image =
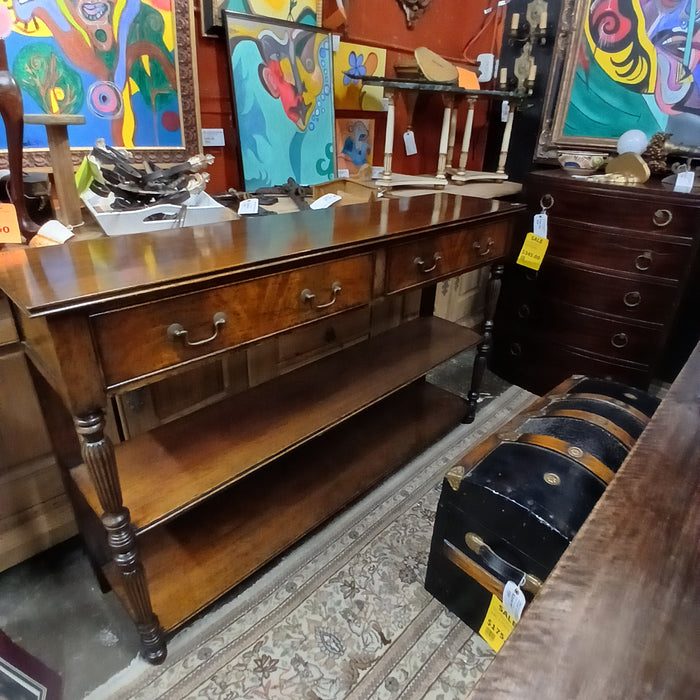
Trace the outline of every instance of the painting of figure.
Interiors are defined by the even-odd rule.
[[[61,115],[83,115],[87,121],[84,126],[69,128],[70,145],[75,148],[91,148],[97,138],[104,138],[108,145],[132,148],[179,148],[184,146],[176,55],[175,13],[178,0],[67,0],[2,0],[10,9],[14,18],[12,34],[5,40],[9,66],[22,92],[25,113],[41,113]],[[46,148],[46,133],[42,126],[25,126],[24,149]]]
[[[372,152],[374,137],[374,119],[338,118],[336,123],[337,166],[339,177],[342,171],[346,171],[351,179],[370,180],[372,167]]]
[[[332,83],[332,52],[329,34],[323,30],[285,22],[252,18],[228,11],[225,15],[237,125],[245,187],[249,191],[262,187],[282,185],[292,176],[301,185],[311,185],[335,178],[335,168],[333,144],[334,118]]]
[[[668,132],[674,145],[700,146],[700,3],[693,0],[589,0],[585,15],[568,106],[563,126],[563,136],[568,137],[582,136],[614,140],[629,129],[640,129],[650,136],[658,132]]]

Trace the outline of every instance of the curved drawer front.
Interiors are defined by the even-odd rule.
[[[212,355],[238,345],[368,303],[370,299],[373,263],[371,254],[307,267],[281,274],[273,275],[93,316],[91,322],[107,386],[112,387],[166,368]],[[225,322],[216,324],[220,314],[226,314]]]
[[[537,284],[539,293],[547,297],[589,309],[626,318],[664,324],[672,319],[674,306],[678,291],[676,286],[655,284],[642,278],[632,279],[599,272],[553,264],[545,264],[540,271]]]
[[[644,275],[656,278],[664,278],[676,281],[681,279],[691,259],[691,240],[672,239],[668,237],[645,237],[574,224],[557,219],[552,215],[550,219],[548,236],[550,240],[548,255],[611,270]]]
[[[554,203],[548,212],[551,217],[565,216],[567,219],[590,224],[646,232],[654,232],[686,236],[691,236],[698,231],[698,208],[675,202],[661,202],[644,195],[644,191],[631,189],[622,191],[618,188],[608,190],[591,188],[590,196],[581,191],[579,183],[568,187],[564,182],[546,183],[533,178],[527,187],[527,200],[529,208],[535,212],[540,211],[540,199],[548,194],[553,197]]]
[[[489,261],[501,258],[505,253],[507,248],[510,226],[509,222],[498,222],[390,247],[387,253],[387,265],[386,292],[393,293],[446,277],[450,277]]]

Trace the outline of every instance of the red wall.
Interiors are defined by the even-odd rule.
[[[494,35],[492,23],[480,32],[485,17],[484,9],[495,3],[491,0],[434,0],[412,30],[407,28],[405,15],[397,0],[345,0],[348,17],[347,25],[334,31],[344,40],[387,48],[387,76],[393,76],[396,60],[411,58],[414,47],[425,46],[458,65],[468,65],[463,49],[469,44],[468,58],[475,59],[480,52],[494,52]],[[211,178],[208,191],[214,194],[243,186],[239,175],[237,135],[234,128],[232,99],[226,43],[223,38],[202,37],[199,0],[195,0],[195,24],[201,119],[202,128],[224,128],[226,147],[206,148],[217,160],[208,170]],[[410,174],[435,173],[442,116],[442,102],[439,95],[420,95],[416,104],[413,126],[419,154],[405,157],[401,135],[406,129],[408,118],[404,102],[399,95],[397,101],[393,165],[392,171]],[[480,101],[475,119],[468,167],[476,169],[481,167],[487,132],[487,102]],[[376,118],[373,163],[382,166],[386,113],[337,112],[337,116],[370,116]],[[464,104],[460,112],[456,145],[458,152],[466,112]],[[327,8],[335,5],[335,0],[325,0]]]

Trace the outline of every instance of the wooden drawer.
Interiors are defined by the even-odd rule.
[[[322,318],[331,314],[368,303],[371,296],[373,259],[369,254],[313,266],[125,309],[96,315],[90,319],[107,386],[114,387],[136,378],[219,353],[230,348]],[[180,324],[188,336],[171,338],[167,331],[172,324]],[[214,337],[214,316],[222,311],[227,317]],[[304,301],[301,294],[306,290],[315,297]],[[334,294],[333,286],[339,286],[340,290]],[[199,344],[189,346],[186,341]]]
[[[643,188],[628,188],[597,186],[593,183],[568,182],[564,180],[554,181],[532,175],[527,184],[527,205],[532,212],[540,212],[540,199],[546,195],[552,195],[554,202],[548,213],[552,217],[612,228],[673,235],[691,236],[698,231],[698,208],[667,199],[660,198],[658,193],[651,194]]]
[[[7,297],[4,294],[0,293],[0,345],[12,343],[17,341],[18,337]]]
[[[615,231],[559,219],[552,215],[549,220],[548,237],[550,241],[547,255],[615,271],[644,275],[655,278],[662,278],[675,281],[682,279],[691,259],[692,247],[692,239],[642,235]]]
[[[677,286],[651,283],[643,278],[630,276],[624,277],[591,270],[545,263],[539,273],[537,284],[538,293],[542,296],[588,309],[629,319],[664,324],[672,320],[679,290]]]
[[[501,222],[449,233],[436,237],[389,247],[387,258],[386,293],[393,293],[440,279],[453,276],[485,262],[503,257],[508,247],[510,224],[506,222]]]

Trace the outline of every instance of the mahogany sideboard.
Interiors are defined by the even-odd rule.
[[[177,230],[69,242],[58,247],[6,250],[0,270],[0,287],[11,300],[53,445],[90,559],[104,589],[111,585],[138,627],[143,656],[155,664],[165,659],[168,634],[459,422],[472,419],[491,341],[493,318],[502,267],[521,205],[436,192],[425,196],[249,219]],[[420,310],[413,318],[326,357],[115,445],[105,432],[105,409],[115,396],[270,337],[366,306],[374,313],[385,299],[423,289]],[[485,265],[493,265],[483,335],[431,315],[437,282]],[[479,344],[467,402],[424,381],[428,370],[465,348]]]
[[[653,378],[672,379],[684,361],[680,359],[674,371],[664,370],[671,343],[683,340],[684,328],[673,325],[692,316],[682,311],[685,300],[694,296],[689,290],[697,287],[700,238],[700,197],[696,194],[676,193],[656,179],[640,185],[614,185],[573,178],[561,169],[531,172],[525,180],[524,197],[529,208],[516,236],[519,242],[533,226],[532,216],[548,206],[548,250],[538,273],[510,262],[506,266],[496,318],[496,346],[491,367],[504,378],[541,395],[574,373],[605,377],[646,389]],[[686,357],[697,341],[697,330],[695,340],[687,344]],[[512,249],[517,256],[517,242]]]
[[[608,700],[696,700],[700,691],[700,432],[700,345],[696,347],[595,508],[546,580],[543,587],[468,699],[475,700],[586,700],[599,697]]]

